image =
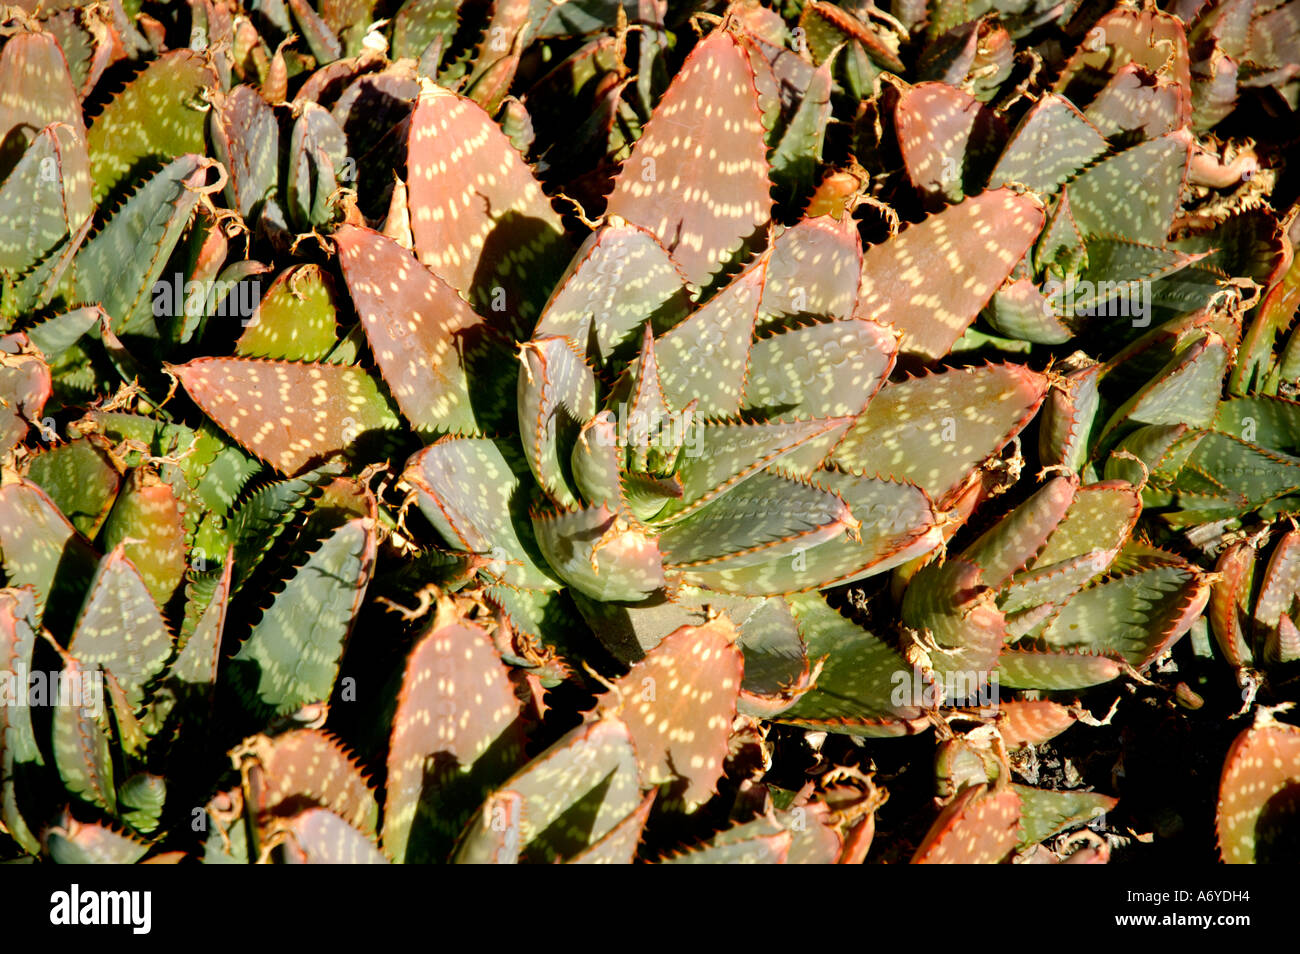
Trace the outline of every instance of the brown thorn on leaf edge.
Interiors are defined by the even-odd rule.
[[[390,611],[399,613],[405,621],[410,622],[425,616],[443,595],[441,590],[435,583],[428,583],[414,594],[418,600],[417,605],[413,608],[406,607],[384,596],[377,596],[376,601],[385,605]]]
[[[583,660],[581,664],[586,673],[614,696],[613,704],[608,706],[599,703],[594,711],[602,715],[609,714],[618,715],[622,710],[625,701],[621,690],[617,684],[607,679],[594,669],[587,661]]]
[[[606,223],[607,217],[604,213],[594,219],[589,218],[584,208],[578,200],[562,192],[557,192],[554,198],[569,203],[573,208],[573,213],[583,225],[594,232],[600,229]]]
[[[1022,98],[1036,104],[1040,98],[1040,94],[1031,92],[1029,87],[1033,85],[1042,69],[1043,63],[1042,58],[1035,49],[1031,48],[1017,52],[1017,57],[1027,57],[1032,65],[1029,73],[1016,87],[1004,102],[994,108],[994,112],[998,115],[1003,115]]]

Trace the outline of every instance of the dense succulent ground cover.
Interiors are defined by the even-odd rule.
[[[1008,0],[674,3],[657,0],[186,0],[48,1],[5,7],[0,65],[0,859],[111,862],[917,862],[1295,861],[1299,845],[1300,733],[1293,710],[1300,657],[1300,363],[1297,174],[1286,163],[1300,133],[1300,0],[1173,0],[1169,3]]]

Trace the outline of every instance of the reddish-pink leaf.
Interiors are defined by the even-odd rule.
[[[977,785],[965,789],[943,809],[913,856],[912,864],[995,864],[1005,862],[1016,847],[1020,814],[1020,797],[1009,786],[999,791]]]
[[[54,36],[47,32],[24,32],[11,36],[0,51],[0,76],[4,91],[0,98],[0,138],[5,144],[0,160],[17,159],[32,137],[51,123],[67,123],[83,141],[86,135],[81,108],[64,56]],[[19,126],[24,130],[11,141],[10,134]],[[8,169],[9,162],[0,161],[0,167]],[[11,158],[9,149],[16,149]]]
[[[601,707],[619,708],[633,740],[643,782],[653,784],[682,780],[681,798],[690,810],[709,798],[722,771],[743,673],[743,655],[735,642],[738,632],[724,615],[699,626],[683,626],[668,635],[616,683],[612,698],[606,697]]]
[[[232,754],[244,777],[250,805],[256,812],[260,824],[266,825],[271,816],[291,816],[310,804],[326,808],[369,834],[374,833],[379,812],[375,798],[359,767],[334,737],[319,729],[301,728],[273,737],[261,735],[249,739]]]
[[[606,211],[653,231],[690,281],[706,287],[715,273],[741,250],[743,243],[769,220],[772,203],[758,94],[750,61],[741,43],[727,30],[718,30],[695,46],[661,100],[618,177]]]
[[[1002,124],[969,92],[943,82],[923,82],[901,93],[895,112],[899,146],[911,181],[927,198],[940,204],[945,200],[955,202],[963,199],[967,164],[977,159],[980,147],[988,148],[992,132]]]
[[[1000,711],[1003,717],[997,726],[1009,750],[1047,742],[1067,729],[1076,721],[1075,713],[1070,708],[1051,701],[1011,701],[1000,702]]]
[[[329,364],[303,364],[268,360],[212,357],[196,359],[184,365],[169,367],[202,410],[246,449],[286,474],[295,474],[314,461],[345,449],[367,431],[393,429],[399,424],[371,377],[361,368]]]
[[[598,841],[582,852],[569,860],[569,864],[631,864],[634,860],[649,813],[656,796],[656,791],[650,791],[642,801],[639,806]]]
[[[407,161],[407,187],[413,237],[420,261],[469,300],[480,314],[509,316],[501,325],[523,337],[530,333],[553,280],[563,270],[571,252],[563,236],[563,225],[530,170],[498,125],[474,101],[427,83],[410,120]]]
[[[377,362],[394,397],[407,419],[418,429],[465,433],[477,429],[464,356],[480,347],[485,324],[452,287],[422,266],[414,255],[389,238],[366,228],[344,226],[334,234],[345,278]]]
[[[425,792],[446,783],[455,772],[468,770],[519,716],[519,704],[509,680],[509,672],[481,627],[461,619],[449,599],[440,604],[433,626],[416,645],[408,659],[395,713],[389,750],[383,832],[384,848],[398,861],[406,859],[408,840]]]
[[[1294,857],[1274,857],[1284,852],[1276,851],[1269,855],[1271,842],[1282,840],[1294,846],[1296,828],[1300,821],[1300,727],[1276,722],[1264,715],[1254,726],[1241,733],[1230,747],[1221,777],[1216,826],[1223,860],[1229,864],[1249,864],[1264,861],[1294,861]]]
[[[856,315],[891,324],[903,334],[899,350],[928,360],[945,356],[1027,251],[1045,223],[1040,201],[1027,194],[1019,195],[1008,189],[995,189],[966,200],[906,229],[888,242],[868,249],[864,255],[862,281]]]
[[[1256,554],[1255,548],[1249,541],[1243,541],[1226,548],[1220,556],[1215,567],[1216,578],[1211,585],[1207,614],[1212,632],[1221,652],[1232,666],[1239,668],[1251,665],[1254,661],[1245,626],[1249,613]]]
[[[186,533],[182,505],[171,486],[151,471],[137,468],[123,492],[118,495],[103,531],[103,545],[106,549],[122,544],[126,555],[139,571],[155,602],[161,607],[165,607],[182,581],[187,564]]]

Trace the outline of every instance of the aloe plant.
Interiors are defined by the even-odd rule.
[[[1217,834],[1224,861],[1271,860],[1289,843],[1279,805],[1294,777],[1287,711],[1296,654],[1294,544],[1300,469],[1294,210],[1272,208],[1285,157],[1256,109],[1295,109],[1295,4],[1123,3],[1109,11],[1044,4],[732,4],[713,13],[658,4],[291,3],[194,5],[163,11],[75,4],[7,16],[0,53],[0,661],[1,691],[33,693],[32,672],[82,694],[33,719],[29,707],[0,705],[0,854],[61,862],[570,863],[1096,863],[1134,847],[1101,817],[1134,803],[1117,773],[1047,785],[1026,766],[1172,700],[1198,728],[1258,714],[1225,756]],[[933,734],[936,804],[862,770],[901,757],[892,738]]]

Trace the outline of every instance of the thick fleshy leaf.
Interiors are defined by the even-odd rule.
[[[314,102],[301,103],[299,114],[291,134],[284,201],[292,222],[304,231],[330,223],[335,211],[330,201],[343,176],[347,159],[347,139],[330,112]]]
[[[1189,90],[1172,81],[1169,77],[1155,74],[1134,62],[1120,68],[1088,107],[1086,114],[1101,132],[1108,137],[1125,134],[1137,134],[1143,139],[1153,139],[1182,126],[1191,118],[1191,104]]]
[[[1000,654],[997,669],[1000,685],[1009,688],[1065,690],[1086,688],[1114,680],[1124,671],[1124,666],[1118,654],[1096,654],[1076,651],[1054,652],[1031,648],[1007,648]]]
[[[1094,420],[1100,404],[1098,383],[1103,364],[1095,364],[1066,373],[1063,380],[1053,381],[1049,388],[1040,423],[1038,447],[1040,460],[1044,466],[1063,465],[1069,470],[1077,472],[1087,459]]]
[[[569,483],[562,450],[571,447],[581,425],[591,419],[596,410],[597,384],[594,371],[584,360],[572,340],[564,337],[534,337],[521,346],[520,359],[522,365],[518,383],[518,421],[525,457],[538,483],[559,505],[573,507],[578,502]]]
[[[997,125],[991,112],[966,91],[943,82],[923,82],[903,92],[894,110],[900,151],[912,183],[930,201],[958,202],[978,185],[970,179],[982,171],[978,168],[982,152],[987,150]]]
[[[233,547],[234,574],[232,582],[232,592],[237,592],[248,578],[262,557],[276,541],[293,518],[313,500],[325,475],[319,471],[312,471],[302,477],[266,484],[251,492],[229,517],[228,537]]]
[[[911,481],[938,501],[957,489],[977,465],[999,450],[1026,425],[1037,410],[1046,392],[1046,378],[1015,364],[979,367],[956,369],[884,386],[832,455],[832,462],[856,472]]]
[[[203,98],[204,91],[217,87],[217,78],[204,55],[185,49],[169,52],[154,60],[115,97],[93,121],[87,135],[91,164],[94,201],[99,203],[109,196],[146,160],[171,159],[190,153],[205,152],[206,105]]]
[[[1045,544],[1028,563],[1029,570],[1044,569],[1065,560],[1102,550],[1117,552],[1132,530],[1141,511],[1141,498],[1136,488],[1124,481],[1106,481],[1078,488],[1063,518],[1053,529]]]
[[[497,395],[489,387],[469,387],[470,372],[482,362],[485,372],[488,355],[505,356],[494,348],[483,321],[448,284],[422,266],[411,253],[392,240],[368,229],[346,226],[334,233],[345,277],[379,367],[404,415],[418,430],[463,433],[496,429],[502,416]]]
[[[311,703],[325,702],[330,698],[347,638],[373,570],[376,543],[374,522],[367,517],[349,520],[332,533],[296,571],[263,614],[227,669],[244,699],[255,710],[270,710],[283,716]]]
[[[860,414],[886,379],[893,365],[897,344],[893,335],[884,327],[873,322],[856,319],[820,323],[757,339],[750,353],[744,403],[747,409],[778,417],[840,417]]]
[[[667,636],[625,675],[613,684],[612,695],[604,697],[596,711],[619,713],[632,737],[643,784],[673,783],[669,791],[691,811],[710,797],[722,772],[743,675],[743,657],[736,641],[739,633],[724,615],[701,626],[684,626]]]
[[[688,311],[684,280],[669,256],[653,235],[637,226],[611,223],[592,234],[578,251],[543,310],[534,336],[563,335],[582,346],[588,359],[604,367],[615,356],[628,357],[639,340],[641,326],[648,322],[652,328],[665,329],[677,324]]]
[[[606,211],[650,230],[668,250],[689,282],[706,287],[722,266],[736,256],[746,241],[768,221],[772,203],[757,89],[749,60],[741,43],[728,31],[719,29],[693,47],[623,166]]]
[[[792,707],[776,717],[778,721],[819,729],[856,734],[907,734],[924,724],[921,710],[912,705],[912,693],[901,696],[896,690],[901,682],[909,684],[914,672],[899,652],[883,639],[863,629],[828,606],[820,594],[809,594],[789,599],[811,660],[825,660],[816,685],[797,699]]]
[[[855,315],[893,325],[902,335],[899,350],[928,360],[945,356],[1036,239],[1044,223],[1043,207],[1033,197],[998,188],[961,202],[909,228],[886,243],[869,248],[864,255],[861,286]]]
[[[1228,751],[1221,778],[1216,824],[1223,861],[1229,864],[1280,862],[1294,855],[1297,801],[1300,796],[1300,728],[1263,719],[1237,737]]]
[[[418,490],[420,509],[452,548],[489,558],[483,570],[511,585],[533,589],[556,589],[556,581],[539,566],[544,565],[532,536],[531,526],[520,491],[521,476],[528,474],[522,461],[512,467],[499,444],[483,438],[448,438],[431,445],[410,460],[403,476]]]
[[[53,384],[50,368],[23,333],[0,337],[0,454],[7,455],[29,433],[29,423],[41,421],[45,406],[51,397]]]
[[[144,701],[146,687],[163,669],[173,652],[173,638],[144,579],[120,546],[102,560],[81,610],[69,649],[82,665],[109,670],[121,685],[132,708],[138,710]]]
[[[345,449],[369,432],[395,429],[399,423],[372,378],[362,368],[325,364],[310,364],[235,358],[200,358],[171,369],[195,402],[241,445],[285,474],[297,474],[314,461]]]
[[[162,324],[184,320],[183,310],[168,306],[168,299],[177,296],[155,294],[155,287],[169,258],[205,188],[211,171],[217,167],[213,160],[189,153],[171,161],[130,194],[89,242],[77,253],[74,268],[74,297],[81,303],[98,303],[111,316],[113,333],[157,338]]]
[[[658,365],[658,379],[669,405],[676,410],[694,400],[698,402],[695,413],[703,417],[727,417],[735,414],[742,405],[753,330],[762,298],[769,256],[765,254],[700,309],[655,341],[655,354]],[[705,366],[711,371],[706,377],[699,373]]]
[[[1031,562],[1061,521],[1075,498],[1077,479],[1070,477],[1055,477],[1038,489],[1031,497],[983,534],[962,553],[962,558],[981,568],[985,584],[996,588],[1002,586],[1011,576]]]
[[[1187,88],[1190,82],[1186,28],[1179,17],[1155,8],[1118,7],[1100,18],[1089,32],[1092,39],[1077,48],[1058,78],[1055,88],[1079,102],[1090,101],[1094,92],[1102,87],[1112,73],[1132,61],[1153,73],[1168,71],[1180,86]]]
[[[419,59],[429,46],[436,42],[448,43],[457,29],[459,3],[455,0],[406,0],[394,18],[392,40],[392,56],[394,60],[405,58]]]
[[[996,864],[1006,862],[1017,845],[1017,832],[1021,811],[1021,800],[1013,787],[991,790],[981,784],[965,789],[941,811],[912,858],[913,864]]]
[[[768,259],[759,318],[763,330],[786,324],[849,318],[853,313],[857,298],[861,271],[862,245],[856,222],[852,216],[810,215],[780,233],[773,241]]]
[[[1173,274],[1203,259],[1206,253],[1191,253],[1110,237],[1090,237],[1086,243],[1086,263],[1078,277],[1077,283],[1048,283],[1048,300],[1063,312],[1086,316],[1097,315],[1109,318],[1130,318],[1134,327],[1145,327],[1151,320],[1152,293],[1145,285]]]
[[[741,630],[737,643],[744,657],[744,672],[737,708],[740,713],[766,718],[774,716],[785,710],[811,687],[813,673],[798,626],[788,603],[779,597],[728,597],[712,591],[683,588],[678,593],[683,601],[700,607],[700,620],[706,619],[709,611],[722,611]]]
[[[343,51],[335,32],[306,0],[288,0],[288,4],[301,34],[304,38],[317,64],[325,64],[337,59],[342,55]]]
[[[94,864],[107,865],[135,864],[148,853],[149,846],[132,834],[99,822],[80,822],[66,810],[56,823],[45,829],[42,835],[46,850],[54,863],[82,865]]]
[[[44,308],[52,302],[70,266],[94,223],[94,216],[87,218],[83,224],[21,278],[9,284],[9,292],[0,304],[0,316],[9,319]]]
[[[16,166],[0,184],[0,269],[16,275],[25,272],[54,251],[68,236],[76,234],[92,213],[88,162],[84,140],[69,125],[51,125],[38,133]]]
[[[498,790],[484,802],[473,824],[465,829],[453,863],[464,864],[518,864],[522,837],[523,796],[514,791]]]
[[[606,717],[574,728],[500,787],[499,793],[512,793],[518,801],[517,819],[506,805],[494,807],[492,799],[468,825],[458,855],[460,861],[472,856],[484,862],[490,858],[478,854],[479,846],[497,844],[497,834],[517,829],[515,848],[525,860],[545,862],[571,858],[596,843],[636,809],[642,800],[635,752],[628,729],[619,719]]]
[[[182,629],[178,653],[168,672],[168,680],[179,693],[193,688],[199,696],[209,699],[218,677],[221,643],[229,601],[234,562],[229,552],[223,561],[220,573],[193,579],[188,588],[187,614]]]
[[[1021,279],[1006,283],[994,293],[983,313],[985,319],[995,332],[1015,340],[1046,344],[1061,344],[1073,337],[1070,328],[1062,322],[1053,303],[1033,280]]]
[[[819,66],[811,76],[770,157],[771,177],[777,194],[784,201],[801,201],[813,191],[818,170],[822,160],[825,135],[832,112],[833,60],[829,60]]]
[[[1230,398],[1221,402],[1217,407],[1214,420],[1215,429],[1267,448],[1292,454],[1300,453],[1300,403],[1280,396],[1257,395],[1252,397]]]
[[[536,513],[533,517],[533,527],[537,542],[546,560],[558,575],[573,587],[594,598],[609,601],[640,601],[666,584],[662,558],[656,539],[603,505],[580,510]]]
[[[849,508],[839,495],[808,482],[766,470],[753,476],[705,507],[667,528],[658,537],[667,570],[684,570],[688,579],[694,570],[709,571],[750,566],[766,561],[791,559],[795,551],[810,548],[842,534],[855,534],[857,522]]]
[[[1269,559],[1258,594],[1253,615],[1261,636],[1266,640],[1281,626],[1283,617],[1289,617],[1293,622],[1296,615],[1295,603],[1300,596],[1300,530],[1292,529],[1279,539]]]
[[[1153,568],[1104,581],[1075,595],[1041,632],[1045,645],[1054,650],[1082,650],[1115,652],[1121,655],[1135,668],[1143,668],[1181,637],[1204,608],[1209,595],[1208,581],[1192,567],[1174,565]]]
[[[677,521],[696,511],[788,454],[833,431],[841,431],[848,420],[841,418],[824,418],[815,420],[761,423],[709,423],[698,425],[697,438],[685,447],[678,471],[683,487],[683,496],[680,502],[670,501],[657,519]]]
[[[1038,745],[1051,740],[1074,724],[1077,717],[1070,708],[1047,700],[1026,701],[1014,700],[1000,701],[999,708],[1003,717],[997,726],[1008,749],[1013,750],[1030,745]]]
[[[101,449],[89,439],[79,439],[55,446],[34,456],[29,463],[27,478],[47,493],[51,500],[79,532],[89,539],[93,538],[108,515],[121,483],[121,475]]]
[[[470,774],[478,760],[503,737],[519,713],[519,704],[510,685],[509,672],[481,627],[458,618],[450,601],[440,605],[434,624],[418,642],[408,658],[394,717],[388,760],[383,833],[384,848],[398,861],[408,860],[414,854],[409,846],[414,838],[416,855],[423,854],[420,843],[429,837],[423,829],[436,829],[449,844],[474,808],[449,804],[447,788],[456,777]],[[478,790],[480,800],[487,792]]]
[[[287,269],[276,277],[249,320],[247,327],[235,345],[235,355],[289,361],[323,361],[337,344],[337,316],[332,282],[317,265],[304,265]]]
[[[618,446],[617,420],[611,411],[601,411],[582,427],[574,443],[570,463],[570,470],[579,493],[584,500],[592,504],[603,504],[611,510],[623,510],[626,506],[621,482],[623,449]]]
[[[942,690],[939,699],[950,704],[969,704],[963,699],[994,667],[1006,637],[1006,621],[994,601],[994,591],[984,583],[980,568],[962,558],[951,558],[941,565],[928,565],[914,576],[902,600],[901,617],[906,625],[929,636],[927,651],[928,662]]]
[[[792,832],[769,818],[760,818],[750,822],[736,824],[705,842],[659,860],[660,864],[785,864],[794,838]]]
[[[1212,424],[1222,390],[1222,384],[1228,361],[1228,350],[1226,341],[1215,332],[1208,332],[1205,337],[1191,344],[1172,359],[1150,382],[1117,408],[1101,433],[1098,441],[1104,446],[1115,436],[1136,425],[1164,424],[1169,425],[1182,423],[1197,427],[1206,427]]]
[[[1207,613],[1211,630],[1222,653],[1230,664],[1238,668],[1250,665],[1254,662],[1246,624],[1249,614],[1256,555],[1255,547],[1244,540],[1226,548],[1216,562],[1215,571],[1218,577],[1212,584]],[[1288,603],[1292,594],[1287,594]]]
[[[1150,245],[1163,245],[1172,227],[1189,155],[1188,143],[1176,132],[1138,145],[1095,164],[1070,184],[1071,209],[1083,235],[1114,235]]]
[[[1119,803],[1117,798],[1093,792],[1044,790],[1016,784],[1011,786],[1020,799],[1020,831],[1018,845],[1022,849],[1041,842],[1058,833],[1079,826],[1112,810]]]
[[[165,607],[182,581],[187,563],[186,533],[181,504],[172,488],[152,472],[137,469],[117,498],[103,530],[102,545],[107,549],[122,544],[125,555],[140,573],[155,603]]]
[[[1045,194],[1050,194],[1107,150],[1106,138],[1066,99],[1055,94],[1046,94],[1034,105],[1020,122],[990,178],[991,186],[1019,183]]]
[[[28,676],[31,672],[37,631],[39,627],[33,590],[30,586],[0,590],[0,673],[4,673],[4,682],[0,689],[0,789],[0,820],[13,839],[30,855],[40,851],[39,842],[26,823],[17,800],[18,787],[31,770],[45,763],[33,730],[28,695]]]
[[[283,861],[289,863],[342,865],[371,864],[388,864],[388,860],[365,835],[335,813],[323,808],[309,808],[278,824],[276,831],[284,854]]]
[[[259,214],[262,203],[274,193],[278,178],[279,129],[273,110],[252,86],[243,85],[233,88],[224,99],[217,98],[210,125],[215,156],[228,170],[230,177],[225,189],[226,198],[241,215],[250,220]]]
[[[54,705],[52,719],[52,738],[55,764],[61,779],[69,792],[111,813],[116,812],[116,798],[113,779],[113,761],[110,749],[109,718],[103,676],[67,653],[61,653],[64,662],[60,677],[63,686],[69,687],[69,704]]]
[[[9,37],[0,53],[0,77],[5,93],[0,103],[0,178],[8,174],[19,156],[26,150],[34,135],[53,123],[67,123],[84,141],[85,133],[80,102],[62,52],[53,34],[39,31],[21,31]]]
[[[43,614],[49,597],[62,587],[75,588],[79,594],[89,578],[96,560],[91,547],[38,486],[25,480],[0,486],[0,549],[8,585],[12,587],[31,585],[34,589],[38,614]],[[67,572],[79,577],[84,573],[84,579],[69,580]]]
[[[1300,485],[1300,459],[1264,449],[1227,434],[1194,431],[1191,435],[1192,450],[1173,485],[1182,503],[1194,513],[1201,509],[1223,511],[1223,516],[1234,516],[1295,492]]]
[[[859,540],[838,532],[814,546],[797,546],[780,558],[745,567],[697,568],[691,572],[691,580],[725,592],[755,594],[783,594],[824,587],[834,582],[847,582],[884,571],[934,549],[943,540],[929,497],[915,485],[884,479],[857,477],[836,471],[822,471],[815,474],[818,485],[842,498],[856,521]]]
[[[568,861],[572,864],[629,864],[633,863],[647,819],[657,793],[653,790],[644,798],[639,806],[598,841]]]
[[[1035,245],[1032,256],[1034,268],[1040,272],[1045,271],[1059,280],[1065,276],[1072,276],[1082,267],[1086,254],[1084,237],[1071,211],[1068,188],[1063,187],[1051,211],[1045,226]],[[1050,292],[1053,286],[1047,284],[1044,290]]]
[[[273,737],[260,734],[248,740],[230,754],[245,780],[248,808],[254,812],[257,823],[264,829],[270,826],[272,818],[291,816],[309,805],[324,807],[372,837],[378,821],[378,805],[360,769],[336,739],[320,729],[297,728]]]
[[[435,274],[447,282],[484,316],[505,315],[493,320],[522,338],[531,332],[553,277],[558,277],[570,255],[561,221],[523,160],[491,117],[471,100],[426,83],[410,121],[407,160],[407,187],[412,216],[411,227],[419,259]]]
[[[904,70],[896,51],[877,34],[878,28],[870,21],[859,18],[838,5],[820,0],[810,0],[804,7],[799,21],[806,34],[810,53],[814,61],[820,63],[838,46],[850,40],[859,42],[872,58],[891,71],[900,73]]]

